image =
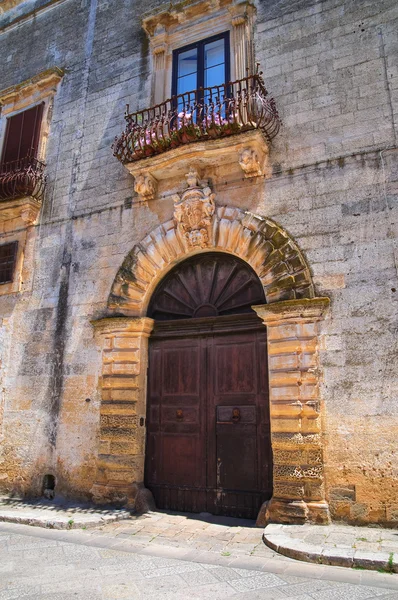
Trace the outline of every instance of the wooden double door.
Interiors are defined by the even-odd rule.
[[[262,503],[272,496],[272,461],[268,394],[266,329],[254,313],[157,322],[149,346],[148,400],[146,460],[146,486],[152,491],[158,508],[192,512],[202,512],[254,519]]]

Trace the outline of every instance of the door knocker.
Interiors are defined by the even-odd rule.
[[[178,421],[182,421],[183,419],[183,413],[182,409],[177,409],[176,412],[176,416]]]
[[[232,421],[235,422],[235,423],[240,421],[241,417],[240,409],[238,408],[234,408],[232,412]]]

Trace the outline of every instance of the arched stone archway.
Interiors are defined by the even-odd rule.
[[[213,208],[196,228],[190,228],[176,218],[160,225],[137,244],[126,258],[115,279],[108,303],[109,317],[93,323],[103,338],[103,360],[100,444],[97,481],[92,490],[93,497],[99,501],[126,501],[140,510],[148,497],[143,486],[145,447],[147,340],[153,327],[153,320],[145,316],[152,292],[169,270],[179,262],[201,251],[221,251],[237,256],[251,265],[263,284],[267,304],[253,307],[268,329],[271,432],[274,467],[273,476],[273,497],[259,516],[260,523],[266,519],[277,522],[300,523],[307,521],[325,523],[329,521],[329,510],[325,499],[318,355],[319,324],[329,304],[328,298],[315,298],[309,267],[298,247],[285,230],[272,221],[232,207],[221,207]],[[198,196],[198,188],[193,189]]]
[[[242,259],[251,265],[263,284],[266,297],[269,304],[279,301],[315,297],[309,268],[298,246],[287,233],[273,221],[236,208],[226,207],[219,207],[215,212],[206,244],[202,246],[188,247],[175,219],[165,222],[152,231],[129,253],[118,272],[113,284],[108,304],[109,309],[114,312],[144,317],[152,293],[161,278],[180,261],[198,252],[212,250],[230,253]]]

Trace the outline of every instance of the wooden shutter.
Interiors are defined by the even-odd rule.
[[[7,119],[6,131],[1,163],[6,163],[24,158],[29,155],[36,157],[38,149],[41,122],[43,113],[44,102],[34,107],[23,112],[17,114]]]

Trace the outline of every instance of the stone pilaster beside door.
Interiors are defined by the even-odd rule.
[[[330,522],[329,508],[325,498],[323,450],[321,415],[321,402],[319,392],[319,367],[318,356],[319,322],[323,317],[329,305],[329,298],[315,298],[284,301],[272,304],[253,307],[267,327],[269,373],[271,430],[273,458],[273,495],[265,511],[264,522],[295,523],[312,522],[322,524]]]
[[[138,510],[151,504],[151,493],[143,487],[144,475],[146,421],[146,389],[148,346],[148,338],[153,328],[154,320],[147,318],[111,317],[92,322],[97,334],[101,336],[103,352],[102,375],[100,382],[102,399],[100,413],[99,450],[97,476],[96,481],[91,491],[94,501],[101,503],[118,503],[129,506],[133,506]]]

